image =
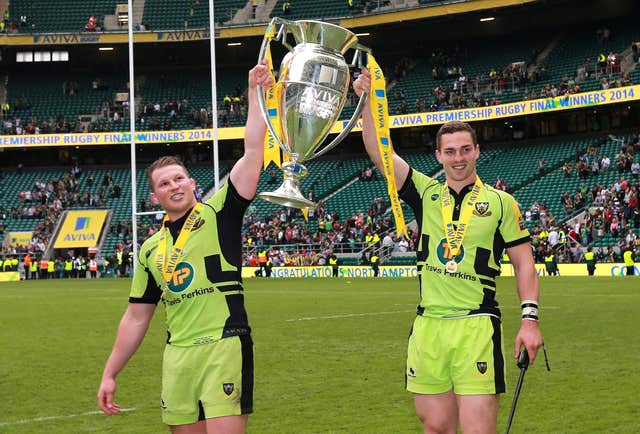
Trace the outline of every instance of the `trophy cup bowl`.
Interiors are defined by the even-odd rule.
[[[357,36],[347,29],[328,23],[310,20],[289,21],[274,17],[266,32],[280,26],[276,37],[289,51],[282,60],[278,76],[278,84],[282,86],[277,106],[278,116],[272,120],[269,115],[263,89],[259,89],[259,105],[268,128],[283,152],[289,156],[289,161],[282,163],[284,179],[282,185],[274,192],[262,192],[257,197],[284,206],[299,208],[315,208],[316,204],[304,197],[300,190],[300,179],[307,174],[307,168],[301,163],[324,154],[341,142],[353,127],[360,116],[367,96],[362,95],[353,115],[343,130],[332,142],[322,145],[341,113],[345,103],[350,81],[349,67],[344,58],[345,52],[354,48],[356,52],[351,66],[361,65],[361,54],[370,50],[358,44]],[[264,59],[271,39],[265,38],[260,51],[259,62]],[[288,44],[287,37],[290,32],[296,43],[295,47]],[[282,137],[278,135],[273,123],[278,122]]]

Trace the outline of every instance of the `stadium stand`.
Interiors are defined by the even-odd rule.
[[[114,14],[116,10],[116,5],[121,2],[114,0],[64,0],[63,4],[54,1],[36,2],[29,0],[10,0],[9,5],[9,13],[13,23],[17,24],[17,31],[21,33],[83,32],[90,16],[95,16],[99,23],[103,23],[105,15]]]

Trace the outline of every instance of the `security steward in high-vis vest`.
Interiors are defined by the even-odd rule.
[[[48,279],[52,279],[55,278],[55,259],[51,259],[53,260],[48,261],[47,266],[47,277]]]
[[[370,263],[374,274],[374,277],[378,277],[379,273],[379,257],[375,254],[373,254],[370,259]]]
[[[48,263],[47,259],[43,257],[40,261],[40,278],[42,279],[46,279],[48,276]]]
[[[633,276],[634,274],[634,265],[633,252],[630,247],[623,252],[623,258],[626,268],[626,275],[629,276]]]
[[[38,261],[34,258],[31,262],[30,266],[29,267],[30,275],[30,279],[37,279],[38,277]]]
[[[268,271],[266,271],[268,258],[266,249],[262,249],[258,254],[258,258],[259,270],[260,271],[259,275],[264,276],[266,276],[267,272]],[[264,275],[263,273],[264,270]]]
[[[124,271],[123,252],[119,250],[116,254],[117,260],[117,270],[116,275],[121,277],[125,277]]]
[[[336,255],[332,253],[329,258],[329,264],[332,268],[332,277],[338,277],[339,268],[338,259]]]
[[[0,271],[3,272],[4,272],[4,267],[5,259],[4,259],[0,257]]]
[[[64,263],[64,277],[67,278],[71,278],[73,273],[73,261],[71,258],[67,258]]]
[[[585,252],[584,257],[586,263],[588,274],[589,276],[593,276],[595,272],[596,266],[595,253],[594,255],[592,247],[588,247],[587,252]]]
[[[96,260],[92,258],[92,259],[89,260],[89,266],[90,278],[97,278],[98,265]]]
[[[556,263],[555,256],[553,252],[549,252],[544,258],[547,273],[549,276],[553,276],[558,275],[557,265]]]
[[[31,260],[31,256],[30,254],[26,254],[23,258],[23,263],[25,275],[25,280],[29,280],[31,272],[30,271]]]

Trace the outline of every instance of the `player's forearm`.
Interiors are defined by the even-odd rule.
[[[136,318],[128,309],[121,320],[113,349],[105,366],[103,373],[103,378],[115,378],[123,368],[139,347],[145,335],[149,325],[150,319],[144,318]]]
[[[514,266],[519,297],[521,301],[526,300],[539,301],[539,283],[537,274],[533,265],[529,266],[519,266],[514,263]]]
[[[264,144],[264,139],[266,132],[266,125],[261,112],[258,99],[258,91],[257,87],[250,87],[248,91],[248,113],[245,131],[245,152],[250,151],[260,151],[259,153],[261,156]],[[261,166],[262,162],[261,160],[257,164]]]

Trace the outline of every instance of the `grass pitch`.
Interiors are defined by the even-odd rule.
[[[256,361],[255,413],[249,419],[248,433],[418,433],[422,430],[414,415],[411,395],[404,390],[404,366],[406,341],[417,303],[418,285],[415,279],[316,279],[292,280],[250,280],[246,282],[247,307],[254,334]],[[111,349],[119,318],[127,305],[129,280],[65,280],[0,283],[0,328],[2,332],[0,364],[0,433],[155,433],[168,432],[160,420],[159,400],[161,355],[165,337],[163,307],[159,307],[143,345],[118,378],[117,402],[129,411],[113,418],[99,414],[95,398],[103,365]],[[527,372],[511,432],[515,433],[637,433],[640,416],[637,395],[640,348],[637,332],[637,307],[640,301],[640,278],[551,278],[541,278],[541,325],[553,371],[546,372],[542,355]],[[519,306],[513,278],[501,278],[497,289],[504,316],[505,351],[510,357],[519,321]],[[503,433],[518,374],[515,362],[508,360],[507,392],[502,398],[498,431]]]

